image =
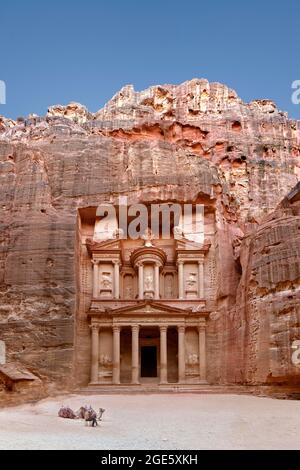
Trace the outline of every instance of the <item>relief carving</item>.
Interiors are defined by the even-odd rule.
[[[165,276],[165,297],[168,298],[173,298],[174,294],[173,289],[173,276],[169,274]]]
[[[111,273],[103,272],[101,280],[101,285],[103,288],[104,289],[108,289],[112,288]]]
[[[133,291],[132,287],[129,286],[125,288],[125,298],[128,299],[133,299]]]
[[[133,279],[132,275],[125,275],[124,278],[124,298],[127,299],[132,299],[134,298]]]
[[[190,291],[194,290],[197,281],[196,280],[196,273],[191,272],[190,274],[189,272],[189,276],[186,281],[186,290]]]
[[[198,362],[198,356],[199,355],[195,354],[192,353],[188,355],[186,362],[189,365],[194,365],[198,364],[199,360]]]
[[[185,283],[185,287],[186,297],[189,298],[193,298],[197,297],[198,292],[197,283],[197,274],[193,272],[190,272],[187,278]]]
[[[105,297],[110,297],[112,294],[112,288],[113,286],[110,272],[103,272],[101,276],[100,285],[100,296]]]
[[[145,289],[146,291],[150,291],[153,290],[153,276],[150,274],[148,274],[145,279]]]
[[[144,292],[145,298],[153,298],[154,296],[154,283],[153,274],[149,272],[148,272],[145,277],[144,284]]]
[[[145,241],[144,246],[148,247],[152,247],[153,246],[152,241],[155,238],[153,233],[150,228],[147,228],[141,238]]]
[[[101,354],[99,360],[99,364],[104,367],[111,367],[112,365],[112,360],[109,356],[105,354]]]

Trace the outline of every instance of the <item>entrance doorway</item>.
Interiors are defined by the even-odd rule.
[[[157,347],[155,346],[141,346],[141,377],[157,377]]]

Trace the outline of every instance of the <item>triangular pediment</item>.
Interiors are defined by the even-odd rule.
[[[147,301],[135,304],[131,306],[127,306],[111,310],[114,314],[119,313],[129,312],[133,314],[143,314],[147,313],[152,314],[162,314],[167,312],[178,313],[184,313],[185,310],[177,307],[171,306],[154,301]]]

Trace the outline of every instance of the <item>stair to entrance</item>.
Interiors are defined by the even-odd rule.
[[[169,384],[165,385],[153,384],[148,384],[134,385],[128,384],[114,385],[104,384],[102,385],[89,385],[76,391],[79,393],[88,395],[107,394],[156,394],[185,393],[210,394],[249,394],[253,393],[248,387],[240,386],[226,386],[220,385],[198,384]]]

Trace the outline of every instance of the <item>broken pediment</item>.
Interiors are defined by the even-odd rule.
[[[94,252],[98,253],[105,252],[105,253],[114,251],[119,252],[121,249],[121,241],[118,239],[113,239],[100,241],[96,241],[89,239],[86,240],[86,245],[88,250],[90,254]]]
[[[176,250],[179,251],[183,250],[187,251],[191,250],[192,251],[197,251],[206,252],[210,249],[211,244],[210,240],[205,239],[203,243],[201,243],[203,244],[183,238],[181,240],[177,240],[176,243]]]

